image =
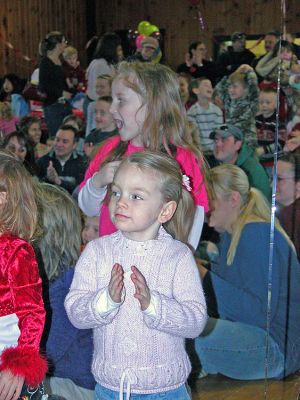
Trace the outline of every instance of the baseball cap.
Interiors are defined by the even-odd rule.
[[[238,140],[243,140],[244,136],[242,130],[238,127],[233,125],[227,124],[225,124],[220,126],[210,133],[210,139],[214,140],[216,136],[218,136],[224,138],[231,136],[235,137]]]
[[[239,40],[245,40],[246,38],[246,34],[241,32],[236,32],[232,34],[231,39],[232,42]]]

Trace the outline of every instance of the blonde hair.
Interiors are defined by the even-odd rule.
[[[63,189],[51,184],[42,183],[37,186],[36,195],[38,200],[40,219],[40,224],[42,225],[43,235],[39,241],[38,245],[42,255],[45,271],[49,280],[56,279],[67,267],[73,267],[79,258],[81,239],[81,215],[78,207],[70,195]]]
[[[67,46],[69,47],[66,47],[62,54],[64,59],[66,59],[76,54],[77,56],[78,54],[78,53],[77,49],[71,46]]]
[[[11,107],[9,103],[7,102],[0,102],[0,118],[4,119],[9,120],[13,119],[13,112]]]
[[[229,84],[238,83],[242,84],[244,88],[248,88],[248,85],[246,79],[246,74],[241,72],[236,71],[231,74],[228,79]]]
[[[163,147],[170,154],[170,144],[177,146],[181,146],[190,149],[198,159],[202,159],[202,155],[197,143],[193,143],[190,131],[191,127],[187,122],[186,111],[180,97],[179,82],[176,73],[166,66],[159,64],[132,62],[123,61],[118,65],[116,73],[114,77],[114,81],[122,81],[123,84],[137,93],[141,99],[142,105],[147,107],[146,117],[141,130],[145,147],[153,151],[161,151]]]
[[[176,211],[170,221],[163,224],[165,228],[174,238],[183,242],[187,243],[189,233],[192,226],[195,210],[194,202],[191,195],[183,186],[182,180],[183,180],[182,174],[178,163],[172,158],[162,153],[149,151],[142,151],[131,155],[122,161],[119,167],[120,168],[125,165],[132,164],[136,165],[141,171],[152,171],[157,174],[160,186],[160,189],[164,202],[175,201],[177,205]]]
[[[14,235],[22,238],[27,241],[32,241],[36,233],[37,221],[37,206],[34,194],[34,183],[31,176],[24,166],[22,162],[17,159],[14,155],[4,150],[0,150],[0,192],[6,192],[7,201],[0,207],[0,232],[3,233],[9,232]]]
[[[270,223],[271,216],[271,212],[269,204],[266,199],[260,191],[250,186],[249,183],[248,178],[244,171],[235,165],[227,164],[222,164],[222,165],[215,167],[210,170],[208,191],[210,202],[218,198],[228,199],[232,192],[237,192],[240,194],[241,204],[239,215],[233,226],[231,240],[227,255],[227,264],[231,265],[235,257],[236,249],[240,239],[240,237],[245,225],[252,222],[263,222]],[[293,246],[285,231],[281,227],[277,219],[275,221],[276,229],[284,236],[289,244]]]

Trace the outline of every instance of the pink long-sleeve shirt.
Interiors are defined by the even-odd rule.
[[[209,210],[208,202],[208,198],[204,182],[199,163],[196,159],[195,155],[188,149],[181,147],[177,147],[176,156],[176,160],[180,166],[183,174],[187,175],[190,179],[191,183],[192,192],[195,204],[203,207],[205,212]],[[80,185],[81,191],[85,185],[86,186],[88,182],[96,172],[98,172],[103,162],[111,151],[120,143],[120,136],[114,136],[105,143],[91,163],[85,175],[84,181]],[[106,235],[115,232],[116,228],[111,221],[109,215],[108,207],[104,202],[101,207],[100,215],[99,232],[100,236]],[[137,147],[130,143],[129,143],[124,156],[128,156],[138,151],[144,150],[144,147]],[[88,204],[81,205],[81,200],[79,197],[79,203],[84,212],[89,215],[87,211]]]

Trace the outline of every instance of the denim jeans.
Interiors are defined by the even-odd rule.
[[[176,389],[164,392],[151,394],[130,394],[130,400],[187,400],[191,400],[190,396],[185,385],[183,385]],[[96,400],[119,400],[119,393],[108,389],[98,384],[97,384],[95,389],[96,395]],[[123,395],[123,399],[127,398],[126,397],[125,392]]]
[[[48,132],[48,136],[55,136],[58,129],[61,125],[64,118],[68,115],[72,114],[72,108],[69,102],[61,103],[57,102],[48,106],[44,106],[43,108],[45,120],[47,125]]]
[[[199,358],[202,367],[207,373],[214,374],[220,373],[234,379],[249,380],[264,379],[266,373],[265,369],[266,365],[266,331],[260,328],[242,323],[218,319],[209,318],[206,328],[199,337],[195,339],[195,350]],[[267,377],[272,378],[277,377],[284,369],[284,357],[276,342],[269,336],[268,365]]]

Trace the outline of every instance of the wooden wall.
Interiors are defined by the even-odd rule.
[[[24,77],[32,72],[37,55],[38,44],[41,38],[48,32],[52,30],[60,30],[64,32],[72,44],[80,50],[82,62],[85,65],[86,58],[85,45],[88,39],[95,34],[100,35],[107,31],[122,29],[134,29],[141,20],[147,20],[165,30],[165,40],[164,47],[166,60],[171,66],[175,66],[183,60],[188,44],[192,41],[202,39],[206,42],[212,54],[214,36],[229,35],[235,31],[244,31],[248,34],[261,34],[272,29],[279,29],[281,25],[281,0],[111,0],[107,1],[101,0],[0,0],[0,76],[8,72],[15,72]],[[300,13],[300,0],[286,0],[287,7],[286,14],[286,24],[288,32],[300,32],[298,24]],[[205,25],[205,30],[200,29],[199,14],[203,18]],[[23,56],[28,56],[32,61],[26,61]],[[197,2],[198,6],[191,6]],[[10,48],[10,43],[14,48]]]
[[[58,30],[63,32],[71,43],[79,48],[84,48],[86,41],[86,5],[85,1],[77,0],[0,0],[0,76],[7,73],[16,73],[23,77],[30,76],[35,67],[35,62],[38,58],[38,43],[49,31]],[[26,56],[31,60],[25,60]]]
[[[214,36],[229,35],[236,31],[240,31],[250,34],[262,34],[273,29],[280,29],[281,23],[281,0],[110,0],[108,9],[101,0],[95,0],[98,33],[102,33],[107,30],[120,29],[135,29],[140,20],[147,20],[166,31],[165,46],[165,53],[167,62],[174,67],[184,59],[184,55],[190,42],[197,40],[205,40],[212,56]],[[287,0],[286,20],[288,32],[299,32],[300,0]],[[199,15],[203,18],[206,29],[202,30],[198,19]],[[198,4],[196,7],[191,4]]]

